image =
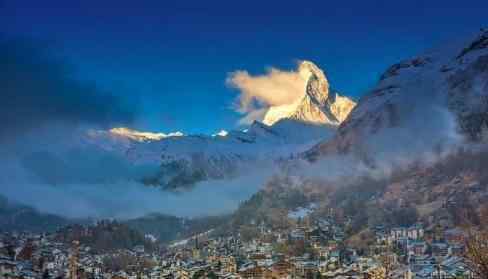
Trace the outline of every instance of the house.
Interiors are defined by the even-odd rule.
[[[412,226],[407,229],[407,237],[412,240],[414,240],[423,239],[424,235],[424,230],[422,226],[418,224]]]
[[[454,228],[452,229],[446,230],[444,233],[444,238],[448,243],[452,245],[454,244],[461,245],[465,243],[465,232],[458,228]]]
[[[243,278],[254,279],[271,277],[271,271],[264,267],[255,265],[256,264],[250,264],[243,267],[239,270],[239,275]]]
[[[407,237],[407,230],[405,228],[399,227],[395,227],[390,230],[390,235],[393,240],[396,241],[401,238],[403,238]]]
[[[286,276],[290,274],[293,268],[293,265],[287,260],[286,260],[283,259],[276,262],[271,266],[271,270],[273,274],[273,277],[280,278],[286,278]]]
[[[5,259],[0,259],[0,275],[13,273],[15,271],[16,263],[13,261]]]
[[[411,241],[413,242],[409,242],[407,249],[408,249],[409,253],[416,255],[422,255],[426,253],[428,247],[426,242],[422,241]]]
[[[318,273],[319,271],[317,262],[313,261],[296,261],[294,265],[293,274],[300,277],[305,278],[312,278],[313,275]]]
[[[448,255],[449,253],[449,246],[447,243],[439,242],[438,243],[434,243],[431,245],[432,249],[432,255],[438,257],[444,257]]]

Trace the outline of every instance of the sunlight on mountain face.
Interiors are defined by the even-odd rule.
[[[287,118],[293,115],[297,110],[301,102],[301,98],[296,100],[292,104],[288,104],[276,106],[272,106],[268,108],[264,116],[263,123],[270,126],[282,119]]]
[[[161,133],[144,132],[130,129],[125,127],[116,127],[118,128],[113,128],[109,130],[111,134],[117,135],[123,137],[129,138],[129,139],[141,142],[145,141],[160,140],[164,138],[172,137],[183,136],[183,133],[179,132],[180,131],[167,134]]]

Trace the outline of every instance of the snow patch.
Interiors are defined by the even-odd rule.
[[[288,218],[296,220],[301,219],[302,219],[308,216],[314,211],[318,208],[317,204],[313,203],[306,207],[299,207],[294,210],[288,212]]]

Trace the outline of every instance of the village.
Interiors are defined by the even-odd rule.
[[[302,220],[295,226],[285,230],[273,230],[264,224],[255,225],[258,233],[252,236],[237,234],[233,236],[214,236],[210,233],[200,234],[160,249],[149,251],[141,244],[132,248],[106,252],[97,251],[77,241],[69,243],[60,240],[58,233],[35,234],[31,233],[4,233],[0,235],[0,278],[12,279],[59,278],[70,278],[74,279],[91,278],[135,279],[178,278],[406,278],[474,278],[463,257],[465,250],[465,232],[456,228],[444,228],[437,226],[427,229],[420,224],[407,227],[385,228],[381,226],[374,228],[374,241],[364,240],[366,249],[356,249],[348,245],[343,227],[327,217],[316,221]],[[145,235],[146,240],[153,242],[157,241],[153,235]]]

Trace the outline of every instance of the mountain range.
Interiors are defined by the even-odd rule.
[[[377,84],[357,102],[332,90],[323,71],[310,61],[302,61],[297,71],[307,82],[302,97],[291,104],[269,107],[261,123],[256,121],[244,130],[225,131],[212,135],[184,135],[180,132],[169,134],[144,133],[123,128],[118,128],[107,131],[91,131],[86,140],[107,150],[119,152],[133,164],[148,164],[158,166],[158,171],[143,178],[144,184],[161,186],[166,189],[183,189],[205,180],[231,178],[247,173],[254,168],[274,167],[277,161],[299,157],[311,162],[330,155],[351,154],[372,165],[373,156],[380,160],[386,156],[405,156],[455,144],[468,140],[478,140],[484,128],[488,127],[488,90],[487,57],[488,31],[482,31],[476,36],[443,45],[391,66],[381,76]]]
[[[161,186],[166,189],[175,189],[189,187],[198,182],[210,179],[220,179],[238,176],[255,167],[269,167],[274,162],[303,152],[319,142],[330,138],[355,105],[354,101],[329,89],[329,84],[323,72],[313,62],[305,61],[299,65],[299,72],[307,81],[302,98],[293,104],[271,107],[268,110],[262,122],[255,121],[246,130],[223,131],[214,135],[184,135],[180,132],[169,134],[140,132],[124,128],[115,128],[108,131],[90,131],[86,137],[86,142],[97,145],[105,150],[122,153],[131,163],[140,164],[159,165],[159,171],[142,179],[145,184]]]
[[[223,131],[213,135],[155,134],[120,128],[87,132],[82,140],[83,144],[94,145],[108,152],[118,153],[135,165],[148,163],[158,166],[158,172],[144,178],[144,183],[174,190],[187,188],[200,181],[211,179],[221,179],[244,174],[246,169],[270,165],[281,160],[304,160],[327,175],[329,171],[317,162],[346,155],[365,162],[372,168],[387,154],[413,158],[424,151],[438,152],[439,156],[434,163],[412,164],[394,170],[388,178],[363,179],[344,188],[325,182],[288,177],[270,180],[266,187],[240,206],[230,218],[233,225],[266,218],[281,222],[288,210],[313,202],[318,204],[317,212],[333,207],[360,221],[359,228],[366,222],[373,223],[378,214],[386,218],[399,210],[414,207],[420,218],[426,222],[433,218],[445,219],[459,226],[468,215],[475,220],[488,198],[487,178],[484,170],[486,166],[488,135],[488,32],[483,30],[474,36],[444,45],[393,65],[380,77],[378,83],[356,103],[332,91],[323,72],[311,62],[302,62],[299,70],[308,80],[302,99],[291,105],[270,107],[262,122],[254,122],[247,130]],[[147,232],[155,234],[170,222],[185,223],[168,217],[146,217],[133,222],[138,227],[148,226]],[[9,204],[4,210],[9,225],[21,221],[7,216],[17,216]],[[29,214],[40,220],[45,217],[29,210]],[[49,216],[56,225],[66,221]],[[455,151],[443,155],[444,150],[450,147]],[[45,224],[35,220],[34,224]],[[172,231],[171,236],[179,234]]]

